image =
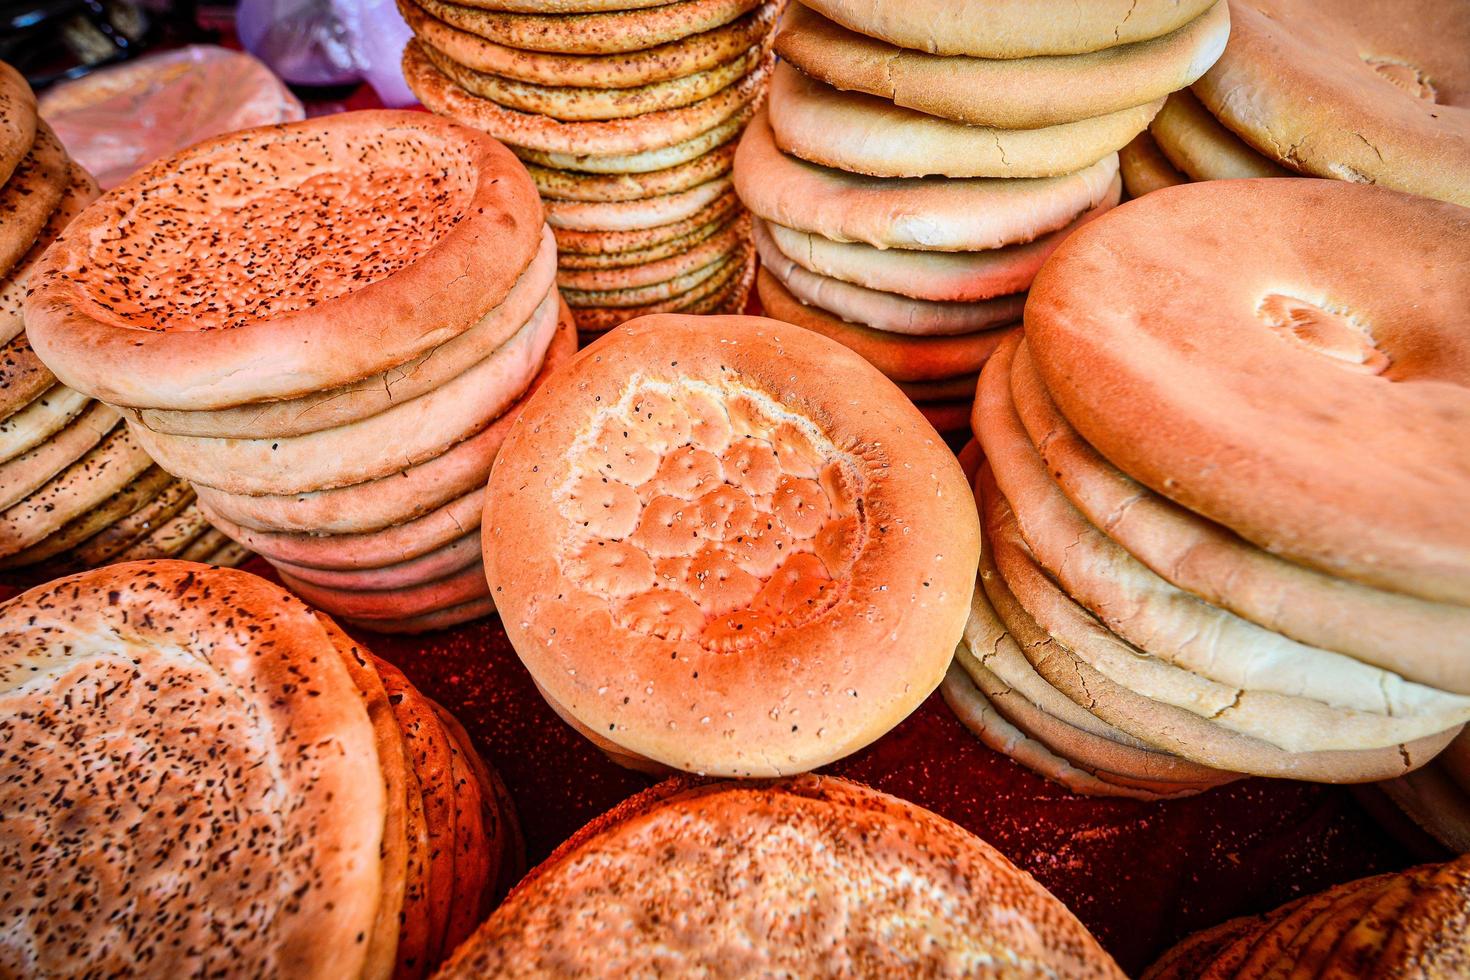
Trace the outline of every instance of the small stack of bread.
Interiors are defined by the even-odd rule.
[[[1184,980],[1278,976],[1448,978],[1470,975],[1470,855],[1442,864],[1434,864],[1349,882],[1296,900],[1265,914],[1234,919],[1184,939],[1143,974],[1144,980]]]
[[[836,0],[806,0],[792,4],[779,33],[769,109],[752,123],[736,156],[736,184],[742,200],[757,217],[758,291],[768,314],[822,333],[860,352],[906,391],[943,433],[965,429],[979,368],[1021,316],[1027,288],[1040,266],[1068,233],[1117,204],[1121,194],[1116,151],[1147,126],[1168,94],[1195,81],[1220,53],[1229,31],[1225,1],[1073,3],[1069,0],[1008,4],[927,1],[881,4]]]
[[[419,631],[463,621],[493,611],[481,568],[477,531],[490,464],[527,391],[576,348],[575,330],[554,286],[555,247],[526,170],[503,146],[479,132],[421,112],[359,112],[218,137],[150,166],[87,209],[36,267],[25,313],[38,354],[67,384],[124,412],[137,443],[167,472],[193,483],[201,507],[218,529],[272,561],[287,585],[321,609],[379,630]]]
[[[661,312],[731,313],[743,310],[755,270],[748,218],[735,198],[729,175],[737,138],[764,95],[771,59],[769,48],[780,0],[618,0],[399,0],[399,8],[417,36],[404,51],[404,78],[425,107],[502,139],[525,162],[540,192],[561,253],[558,281],[583,333],[597,334],[641,314]]]
[[[1470,211],[1452,205],[1332,180],[1213,181],[1163,190],[1097,221],[1064,243],[1034,283],[1023,338],[1009,339],[982,373],[973,424],[987,461],[976,480],[986,544],[971,625],[946,690],[991,744],[1004,740],[985,712],[1011,722],[1015,756],[1083,791],[1123,792],[1127,785],[1155,795],[1206,787],[1240,773],[1339,782],[1379,781],[1420,767],[1446,746],[1470,717],[1470,376],[1470,353],[1461,326],[1470,296]]]
[[[1470,7],[1459,0],[1408,0],[1390,5],[1361,3],[1356,0],[1231,0],[1232,34],[1223,56],[1191,89],[1172,95],[1151,126],[1121,153],[1124,184],[1131,197],[1188,181],[1302,175],[1378,185],[1470,206],[1470,60],[1465,51],[1470,32]]]
[[[805,776],[781,781],[705,782],[684,777],[667,781],[631,798],[583,828],[540,865],[440,971],[445,980],[509,976],[1049,976],[1117,980],[1125,975],[1075,915],[1034,879],[981,839],[924,809],[854,782],[832,777]]]
[[[330,620],[259,576],[171,560],[124,563],[54,581],[0,606],[0,744],[6,745],[6,778],[0,781],[0,866],[7,882],[0,972],[8,976],[100,976],[145,970],[160,976],[423,977],[468,936],[521,867],[517,820],[504,788],[455,720],[393,668],[356,644]]]
[[[247,552],[208,525],[187,484],[160,470],[130,436],[117,411],[58,381],[32,348],[21,308],[31,273],[53,240],[100,193],[91,176],[70,158],[50,128],[37,116],[34,98],[22,75],[0,62],[0,575],[19,580],[121,560],[176,556],[219,564],[238,564]]]

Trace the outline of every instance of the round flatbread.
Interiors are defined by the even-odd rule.
[[[668,145],[628,154],[610,154],[548,151],[516,146],[510,147],[521,159],[530,164],[588,175],[639,175],[652,173],[687,163],[735,140],[763,100],[763,95],[758,94],[755,98],[737,107],[733,113],[709,129]]]
[[[978,546],[972,503],[955,459],[913,406],[860,357],[802,329],[762,318],[669,316],[627,322],[586,349],[531,399],[538,424],[515,427],[492,470],[484,524],[486,574],[512,643],[538,683],[582,724],[632,753],[686,771],[753,774],[809,768],[847,754],[891,728],[937,687],[964,625]],[[912,465],[889,467],[842,449],[879,438]],[[593,658],[584,631],[629,652],[619,665]],[[799,655],[809,642],[830,653],[820,658]],[[911,530],[887,535],[874,523]]]
[[[868,177],[816,165],[782,152],[776,145],[767,114],[762,112],[750,123],[737,150],[734,181],[742,202],[762,219],[840,242],[862,242],[879,249],[894,248],[940,251],[981,251],[1030,241],[1070,224],[1108,199],[1117,169],[1117,156],[1108,156],[1078,173],[1043,179],[892,179]]]
[[[1330,180],[1207,181],[1158,191],[1079,230],[1054,254],[1033,285],[1026,310],[1027,338],[1036,367],[1062,414],[1099,452],[1134,479],[1269,551],[1337,576],[1435,601],[1470,604],[1470,442],[1470,342],[1459,327],[1470,291],[1470,209]]]
[[[1197,83],[1195,92],[1211,113],[1260,152],[1306,174],[1381,186],[1470,206],[1470,60],[1465,57],[1465,38],[1470,35],[1470,8],[1458,0],[1413,0],[1388,6],[1339,0],[1255,0],[1249,4],[1234,4],[1231,40],[1225,57]]]
[[[164,483],[157,495],[127,516],[118,520],[77,546],[73,551],[74,558],[90,566],[97,566],[107,563],[118,554],[160,528],[194,502],[194,492],[186,482],[171,479]]]
[[[717,198],[690,216],[664,225],[620,231],[588,231],[568,228],[556,229],[557,243],[561,253],[582,256],[602,256],[619,264],[624,264],[624,256],[637,260],[654,251],[674,247],[675,243],[687,242],[700,232],[718,227],[739,210],[740,203],[734,193],[728,193]]]
[[[700,240],[685,252],[644,264],[607,269],[582,270],[562,268],[557,275],[558,285],[564,289],[581,290],[619,290],[642,287],[669,282],[715,263],[729,255],[750,239],[750,219],[744,215],[727,224],[715,234]]]
[[[116,562],[176,557],[191,544],[210,530],[209,522],[196,504],[190,504],[172,518],[114,556]]]
[[[52,877],[43,895],[17,888],[6,906],[12,943],[0,957],[6,973],[72,974],[125,972],[142,962],[171,975],[278,972],[297,977],[361,976],[385,886],[382,849],[388,802],[374,729],[358,689],[324,628],[306,606],[257,576],[176,561],[123,564],[62,579],[0,606],[0,715],[29,751],[7,762],[27,775],[0,782],[0,807],[27,820],[7,819],[0,833],[0,864],[23,879],[39,880],[61,865],[77,873]],[[169,798],[170,806],[144,820],[133,802]],[[98,765],[97,746],[131,746]]]
[[[450,628],[495,614],[496,608],[492,598],[486,597],[415,616],[391,620],[380,619],[370,620],[344,620],[358,627],[384,634],[418,634]]]
[[[940,381],[977,372],[1011,330],[996,329],[954,336],[905,336],[850,323],[817,307],[802,303],[767,269],[762,267],[757,274],[756,283],[762,304],[769,315],[823,335],[858,353],[893,381],[916,382]]]
[[[1055,897],[984,842],[944,819],[892,796],[834,777],[803,776],[774,783],[704,783],[676,778],[637,795],[582,829],[533,872],[444,967],[445,980],[519,973],[598,971],[609,961],[625,965],[628,972],[685,974],[710,969],[711,948],[740,950],[743,969],[767,975],[985,973],[1002,961],[1019,973],[1113,979],[1123,974],[1077,919]],[[606,938],[594,947],[576,940],[588,930]]]
[[[70,178],[61,201],[28,251],[5,276],[0,276],[0,344],[8,343],[24,329],[22,310],[30,271],[66,226],[101,193],[95,181],[80,165],[72,164],[70,168]]]
[[[19,411],[0,421],[0,466],[40,446],[71,423],[93,400],[63,385],[55,384]]]
[[[1078,172],[1115,153],[1146,127],[1163,104],[1162,99],[1082,121],[1028,130],[1005,130],[955,122],[896,106],[892,102],[861,93],[840,91],[806,75],[782,61],[772,74],[769,114],[775,142],[782,150],[814,163],[854,173],[883,177],[921,177],[925,176],[1031,178],[1056,176]]]
[[[1193,180],[1205,180],[1295,176],[1294,172],[1256,151],[1219,123],[1188,90],[1172,93],[1148,128],[1157,146],[1172,165]]]
[[[544,200],[615,202],[637,200],[686,190],[727,175],[732,168],[736,144],[733,140],[691,160],[665,169],[641,174],[588,174],[545,167],[532,163],[526,167]]]
[[[664,313],[708,313],[716,302],[723,304],[741,282],[746,282],[755,263],[754,247],[747,243],[726,258],[700,271],[708,273],[692,288],[664,299],[643,303],[639,305],[609,306],[595,305],[598,300],[609,297],[622,303],[624,296],[617,294],[587,294],[593,301],[593,305],[575,308],[578,331],[598,332],[611,329],[626,321],[648,315]]]
[[[876,4],[868,0],[813,0],[807,5],[854,31],[907,48],[939,54],[1008,59],[1041,55],[1083,54],[1166,35],[1198,17],[1213,5],[1212,0],[1092,0],[1082,5],[1069,0],[927,0],[902,4]]]
[[[1162,152],[1148,130],[1138,135],[1118,153],[1123,184],[1129,198],[1134,199],[1156,190],[1189,182],[1190,178],[1176,169],[1171,162]]]
[[[691,218],[731,191],[732,183],[728,177],[722,176],[684,191],[640,199],[620,202],[587,202],[547,200],[544,205],[548,222],[553,228],[597,232],[624,232],[659,227]]]
[[[485,132],[517,148],[574,156],[588,154],[627,156],[666,148],[692,139],[720,125],[762,95],[769,69],[769,58],[734,83],[693,104],[622,119],[599,121],[563,122],[544,115],[518,111],[469,93],[437,68],[423,50],[420,42],[411,41],[404,50],[403,67],[406,83],[423,104],[432,111]],[[658,160],[645,169],[658,169],[672,164]]]
[[[441,610],[480,598],[488,594],[483,568],[478,558],[474,563],[437,579],[384,589],[332,588],[300,580],[284,569],[277,568],[277,573],[285,585],[315,607],[354,622],[368,623],[378,620],[391,621]]]
[[[491,138],[426,113],[373,109],[219,136],[149,166],[87,209],[33,269],[25,311],[27,330],[38,350],[68,385],[119,406],[199,410],[309,394],[380,374],[468,330],[504,299],[541,247],[540,197],[515,156]],[[372,343],[363,343],[363,323],[374,323]]]
[[[1008,130],[1039,128],[1090,119],[1154,101],[1193,83],[1220,57],[1229,34],[1229,8],[1226,0],[1218,0],[1208,11],[1173,32],[1151,39],[1079,55],[998,59],[935,55],[901,47],[848,29],[801,4],[793,2],[785,16],[777,45],[778,54],[801,71],[839,89],[863,92],[924,113],[973,125]]]
[[[0,465],[0,512],[13,506],[38,489],[58,473],[78,460],[107,436],[118,424],[119,417],[116,410],[90,399],[78,416],[48,440]]]
[[[0,277],[7,277],[35,243],[53,214],[61,203],[71,177],[72,166],[61,143],[49,126],[42,121],[37,124],[36,139],[0,190]]]
[[[573,309],[592,307],[612,309],[625,309],[643,307],[653,304],[671,301],[683,297],[724,273],[727,279],[730,272],[728,266],[742,262],[751,252],[747,245],[717,257],[699,267],[670,279],[644,286],[607,290],[586,291],[573,289],[563,289],[563,294]]]
[[[370,569],[319,569],[271,559],[272,563],[278,570],[289,574],[297,581],[329,588],[353,591],[403,588],[438,579],[459,571],[481,560],[478,526],[477,521],[462,536],[412,559]]]
[[[418,38],[467,68],[535,84],[551,86],[585,86],[597,88],[628,88],[670,80],[713,68],[727,62],[768,37],[775,23],[778,4],[768,1],[724,26],[654,47],[612,54],[591,55],[533,51],[502,45],[446,24],[429,14],[411,0],[398,0],[397,7]],[[655,6],[667,1],[616,4],[616,9],[634,9],[637,5]]]
[[[35,141],[38,122],[34,95],[23,75],[9,64],[0,62],[0,185],[5,184],[30,150]]]
[[[761,0],[678,0],[653,6],[632,5],[626,8],[581,13],[507,12],[479,9],[444,0],[411,0],[431,16],[451,26],[505,46],[524,50],[565,54],[601,55],[642,50],[719,28],[760,5]]]

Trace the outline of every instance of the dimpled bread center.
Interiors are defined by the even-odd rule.
[[[280,853],[280,800],[273,785],[280,762],[225,678],[187,654],[154,648],[145,676],[137,661],[115,654],[50,665],[50,670],[0,672],[0,756],[6,760],[6,777],[0,781],[0,808],[8,829],[0,838],[0,878],[32,883],[0,905],[0,930],[10,948],[64,950],[73,944],[114,952],[114,962],[97,967],[100,974],[138,967],[122,959],[145,949],[156,956],[145,968],[161,973],[225,974],[240,969],[238,942],[258,958],[259,942],[302,881],[292,879],[292,862]],[[177,900],[181,876],[196,880],[191,902]],[[202,948],[179,949],[177,940],[210,936]],[[44,884],[62,872],[68,884],[48,891]]]
[[[1431,103],[1437,103],[1438,94],[1435,88],[1422,71],[1414,66],[1405,62],[1387,59],[1367,58],[1366,63],[1384,80],[1417,99]]]
[[[90,312],[98,320],[145,329],[186,331],[228,329],[312,307],[391,276],[416,260],[460,221],[475,191],[474,166],[464,150],[416,132],[310,134],[267,132],[187,157],[179,170],[157,173],[116,203],[120,218],[94,231],[88,250],[88,267],[77,271],[88,287]]]
[[[1265,297],[1258,306],[1257,313],[1283,339],[1295,345],[1330,358],[1339,366],[1345,369],[1370,374],[1382,374],[1391,364],[1389,356],[1377,347],[1368,329],[1354,320],[1348,313],[1282,294],[1272,294]]]
[[[603,599],[620,627],[672,641],[694,641],[710,650],[736,650],[767,641],[779,631],[808,624],[825,615],[845,593],[864,542],[861,461],[833,445],[813,422],[758,391],[730,382],[718,385],[687,378],[670,382],[634,377],[616,404],[601,408],[569,449],[570,474],[555,496],[560,514],[570,523],[557,551],[561,572],[587,594]]]

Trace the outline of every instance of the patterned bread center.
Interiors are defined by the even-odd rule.
[[[25,665],[0,672],[0,808],[6,827],[0,837],[0,880],[26,884],[0,907],[0,974],[18,961],[44,964],[73,946],[111,957],[95,964],[98,974],[136,969],[164,974],[238,971],[242,954],[258,964],[262,940],[280,910],[297,904],[308,888],[300,860],[291,862],[280,828],[282,809],[291,807],[273,789],[281,765],[271,741],[226,678],[186,653],[155,648],[148,653],[147,667],[123,653],[47,662],[44,652]]]
[[[1257,309],[1258,316],[1274,329],[1277,335],[1290,343],[1330,358],[1344,369],[1370,374],[1381,374],[1392,364],[1388,355],[1377,347],[1369,330],[1344,311],[1281,294],[1270,294],[1263,299]]]
[[[674,641],[694,641],[712,650],[738,650],[769,641],[779,631],[809,624],[825,615],[849,589],[852,569],[866,541],[861,460],[835,446],[815,423],[761,392],[736,383],[714,384],[687,378],[670,381],[634,377],[617,403],[601,409],[569,449],[570,474],[555,495],[559,513],[569,522],[558,549],[560,571],[586,594],[607,602],[614,621],[626,629]]]
[[[77,270],[89,291],[89,314],[100,320],[143,329],[188,331],[228,329],[298,311],[342,296],[399,272],[433,247],[462,219],[475,193],[475,166],[464,149],[422,133],[401,131],[376,134],[268,132],[188,156],[177,170],[157,173],[113,203],[118,217],[93,231],[87,255],[91,269]]]

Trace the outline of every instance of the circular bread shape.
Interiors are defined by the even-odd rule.
[[[746,207],[765,220],[841,242],[861,242],[880,249],[895,248],[941,251],[980,251],[1029,241],[1068,225],[1106,200],[1117,172],[1117,157],[1108,156],[1076,174],[1044,179],[894,179],[870,177],[819,166],[782,152],[776,145],[767,113],[761,112],[752,120],[737,149],[734,177],[736,189]]]
[[[652,250],[689,240],[692,236],[712,226],[716,227],[739,209],[739,201],[734,193],[728,193],[719,197],[688,217],[663,225],[620,231],[588,231],[566,228],[555,229],[559,249],[562,254],[613,256],[629,255],[640,258]]]
[[[66,226],[101,193],[97,184],[88,172],[75,164],[71,164],[69,181],[62,198],[29,250],[6,275],[0,277],[0,344],[8,343],[24,329],[22,310],[30,271]]]
[[[533,163],[526,166],[544,199],[565,201],[612,202],[629,201],[684,191],[727,175],[732,167],[736,144],[732,141],[684,163],[644,174],[589,174],[543,167]]]
[[[1235,179],[1261,177],[1290,177],[1296,174],[1253,149],[1213,117],[1187,89],[1170,95],[1149,128],[1157,147],[1171,164],[1193,180]]]
[[[602,290],[634,288],[666,282],[716,262],[733,252],[751,236],[749,216],[743,215],[727,224],[715,234],[701,239],[686,251],[648,263],[611,268],[579,269],[561,268],[557,274],[558,286],[567,289]]]
[[[778,148],[814,163],[854,173],[883,177],[922,177],[926,176],[1030,178],[1056,176],[1077,172],[1116,152],[1147,126],[1162,104],[1162,100],[1077,122],[1029,130],[1007,130],[964,124],[927,115],[863,93],[840,91],[807,76],[783,61],[772,73],[769,118]]]
[[[468,330],[381,374],[340,387],[295,398],[208,411],[157,409],[125,409],[127,417],[152,431],[174,435],[241,439],[299,436],[365,420],[444,385],[509,344],[528,322],[555,316],[558,302],[555,292],[556,244],[550,229],[545,228],[537,257],[516,283],[505,300]]]
[[[732,186],[730,179],[722,176],[684,191],[621,202],[584,202],[548,200],[544,204],[548,224],[557,229],[612,232],[632,231],[661,226],[689,219],[727,194]]]
[[[517,111],[471,94],[439,70],[424,53],[420,42],[410,41],[403,53],[403,69],[406,83],[423,104],[432,111],[488,133],[516,147],[518,152],[533,150],[576,158],[582,155],[632,155],[666,148],[709,132],[761,96],[769,70],[769,58],[739,80],[693,104],[627,118],[599,121],[563,122],[544,115]],[[574,163],[567,163],[553,157],[533,161],[580,170]],[[646,170],[671,165],[658,155]]]
[[[75,462],[100,442],[117,424],[119,419],[116,410],[92,400],[75,420],[65,426],[52,438],[0,465],[0,511],[7,509],[38,489],[58,473]]]
[[[23,409],[56,384],[56,378],[35,352],[26,333],[22,332],[0,347],[0,419],[7,419]]]
[[[63,385],[55,384],[19,411],[0,421],[0,467],[16,458],[41,446],[76,419],[94,400]],[[0,486],[8,482],[0,479]]]
[[[1111,192],[1104,201],[1067,226],[1023,244],[975,252],[945,252],[876,248],[860,242],[840,242],[771,222],[760,223],[782,255],[811,272],[868,288],[935,302],[981,301],[1026,290],[1046,259],[1073,230],[1119,203],[1123,183],[1116,176]]]
[[[204,562],[222,548],[230,544],[229,539],[219,531],[210,528],[193,540],[179,552],[178,557],[181,561]]]
[[[9,64],[0,62],[0,186],[5,183],[30,151],[35,141],[38,124],[35,98],[24,76]]]
[[[1065,757],[1055,753],[1047,743],[1030,735],[1007,719],[996,707],[985,686],[960,667],[958,656],[948,670],[939,691],[957,719],[989,748],[1076,794],[1087,796],[1125,798],[1152,801],[1175,796],[1193,796],[1199,789],[1182,789],[1168,795],[1131,786],[1111,783],[1098,774],[1074,765]]]
[[[210,530],[209,522],[195,502],[191,503],[180,512],[113,556],[114,562],[119,562],[176,557],[191,544]]]
[[[345,621],[360,628],[383,634],[420,634],[432,631],[446,629],[492,615],[497,611],[493,600],[489,596],[422,614],[393,620],[355,620],[348,617]]]
[[[1011,362],[1017,346],[1009,344],[992,357],[983,371],[976,401],[976,430],[997,485],[1009,503],[1033,560],[1074,600],[1111,631],[1153,657],[1219,683],[1252,692],[1309,700],[1353,715],[1338,726],[1344,738],[1362,739],[1370,729],[1381,731],[1379,744],[1391,744],[1442,731],[1470,720],[1470,699],[1419,685],[1336,652],[1296,642],[1182,591],[1149,569],[1084,517],[1058,487],[1011,403]],[[1331,748],[1359,748],[1357,743]]]
[[[91,568],[104,564],[172,519],[194,502],[195,494],[186,482],[170,479],[164,483],[155,497],[125,517],[117,521],[86,540],[72,551],[74,557]]]
[[[411,0],[398,0],[398,10],[423,43],[436,49],[466,68],[535,84],[554,86],[582,86],[606,89],[631,88],[679,78],[724,64],[766,38],[775,22],[777,4],[768,2],[720,27],[649,48],[607,55],[588,55],[532,51],[502,45],[448,25],[427,13]],[[639,4],[619,4],[617,9],[632,9]],[[665,0],[640,5],[655,6]]]
[[[251,496],[228,494],[201,485],[196,487],[201,504],[213,514],[253,530],[318,535],[356,535],[413,521],[472,491],[483,490],[495,455],[530,394],[577,350],[577,334],[571,312],[563,302],[557,331],[540,371],[522,395],[487,427],[426,462],[380,479],[335,489],[288,496],[265,495]],[[345,542],[336,539],[329,547],[335,554]],[[287,560],[313,563],[285,554]],[[385,558],[380,564],[399,559]]]
[[[363,420],[296,436],[230,439],[164,434],[135,424],[134,436],[162,466],[194,483],[237,494],[297,494],[375,480],[431,459],[495,421],[524,391],[532,378],[539,372],[557,326],[557,307],[552,293],[531,318],[506,344],[443,385]]]
[[[272,564],[280,571],[290,574],[295,580],[334,589],[355,590],[371,590],[400,588],[438,579],[481,561],[480,540],[477,521],[464,535],[412,559],[371,569],[320,569],[273,560]]]
[[[52,582],[0,607],[0,702],[8,733],[34,749],[11,762],[31,775],[3,782],[4,812],[31,814],[27,822],[7,821],[0,840],[5,866],[36,880],[58,866],[96,869],[97,873],[56,877],[40,900],[17,891],[7,906],[13,936],[36,955],[29,968],[56,975],[124,971],[142,960],[168,974],[259,972],[306,977],[359,976],[367,962],[366,941],[384,890],[381,851],[387,804],[374,730],[352,679],[315,615],[281,589],[253,575],[172,561],[119,564]],[[89,799],[147,800],[161,793],[178,804],[165,816],[141,820],[131,806],[59,809],[56,794],[84,774]],[[131,745],[133,751],[98,758],[103,745]]]
[[[379,620],[395,620],[436,611],[473,600],[488,594],[482,564],[477,560],[473,565],[434,580],[384,589],[347,589],[331,588],[303,581],[283,569],[277,568],[277,573],[285,585],[310,604],[329,613],[363,623]]]
[[[535,869],[443,968],[447,979],[522,972],[596,970],[612,961],[632,972],[699,972],[713,963],[711,949],[740,949],[742,966],[755,974],[841,973],[984,972],[1000,960],[1019,972],[1092,978],[1123,975],[1077,919],[1045,889],[984,842],[944,819],[890,795],[835,777],[805,776],[774,783],[699,783],[686,779],[670,780],[633,797],[583,828]],[[594,948],[571,937],[586,928],[607,939]]]
[[[846,755],[890,729],[938,685],[964,623],[978,544],[972,504],[953,456],[908,401],[860,358],[803,330],[759,318],[648,318],[627,324],[585,350],[533,397],[525,421],[511,433],[492,473],[485,520],[486,570],[510,637],[538,683],[583,724],[637,755],[690,771],[751,774],[800,771]],[[624,651],[616,664],[589,654],[611,641]],[[818,660],[802,653],[816,644],[832,654]],[[861,458],[837,447],[863,444]],[[904,467],[887,462],[901,448]]]
[[[17,568],[31,566],[55,557],[87,541],[116,522],[125,520],[140,509],[145,507],[175,481],[159,467],[149,467],[132,480],[90,508],[74,517],[43,539],[20,551],[0,559],[0,568]]]
[[[459,64],[424,41],[419,41],[421,51],[448,78],[474,96],[491,100],[507,109],[543,115],[565,122],[618,120],[658,111],[677,109],[708,98],[747,74],[757,66],[765,55],[765,47],[757,44],[725,63],[688,75],[630,88],[583,87],[567,85],[540,85],[476,71]]]
[[[1099,670],[1105,659],[1090,663],[1043,629],[1017,599],[995,566],[988,537],[982,557],[982,579],[990,601],[1032,665],[1048,683],[1111,725],[1164,751],[1215,769],[1258,775],[1326,782],[1366,782],[1395,777],[1426,764],[1455,736],[1453,731],[1405,745],[1373,750],[1294,753],[1227,727],[1184,708],[1148,698]],[[1228,697],[1218,707],[1229,707]]]
[[[1149,131],[1145,129],[1119,152],[1121,177],[1129,199],[1133,199],[1162,188],[1189,182],[1190,178],[1177,170],[1161,150]]]
[[[523,161],[541,166],[588,174],[615,175],[651,173],[686,163],[736,139],[764,96],[758,92],[751,100],[737,106],[734,112],[709,128],[688,138],[639,152],[612,154],[546,151],[513,145],[512,149]]]
[[[1154,101],[1195,82],[1221,55],[1230,31],[1227,0],[1218,0],[1209,10],[1169,34],[1136,43],[1111,46],[1089,54],[1011,59],[984,59],[965,56],[939,56],[897,46],[845,28],[797,2],[791,6],[783,22],[776,46],[781,57],[807,74],[837,88],[863,92],[927,114],[969,124],[1009,130],[1032,129],[1089,119]]]
[[[938,54],[1007,59],[1045,55],[1084,54],[1158,37],[1177,30],[1209,9],[1215,0],[1093,0],[1082,5],[1068,0],[961,0],[927,0],[906,4],[876,4],[868,0],[812,0],[807,5],[852,30],[906,48]]]
[[[1263,550],[1140,485],[1105,460],[1060,415],[1035,370],[1028,345],[1022,344],[1015,359],[1011,388],[1019,414],[1053,477],[1082,515],[1157,574],[1205,601],[1304,643],[1340,652],[1426,685],[1470,695],[1470,610],[1370,588],[1289,562]]]
[[[1195,93],[1215,117],[1261,152],[1307,174],[1378,185],[1470,206],[1470,60],[1465,57],[1464,39],[1470,35],[1470,9],[1455,0],[1412,0],[1389,7],[1357,4],[1349,0],[1262,0],[1235,6],[1228,54],[1196,84]]]
[[[153,462],[132,439],[125,426],[117,426],[92,448],[22,500],[0,512],[0,555],[12,556],[39,543],[78,517],[99,506],[151,466]]]
[[[1082,695],[1082,703],[1109,723],[1159,747],[1211,767],[1262,775],[1290,775],[1298,764],[1305,766],[1297,777],[1327,781],[1365,781],[1401,773],[1424,764],[1458,733],[1460,726],[1412,741],[1372,745],[1382,733],[1355,712],[1329,711],[1302,699],[1230,688],[1155,659],[1108,631],[1057,587],[1029,555],[1009,507],[986,470],[980,480],[984,494],[986,542],[995,553],[1001,584],[981,576],[994,606],[1041,675],[1077,701],[1076,683],[1060,680],[1039,662],[1052,643],[1104,680],[1126,691],[1123,718],[1127,719],[1130,705],[1142,714],[1129,722],[1108,715]],[[1213,746],[1195,743],[1190,733],[1211,732],[1222,744]],[[1358,761],[1359,769],[1333,769],[1334,762]],[[1175,712],[1189,714],[1204,727],[1183,722]],[[1168,740],[1180,732],[1187,749]]]
[[[754,248],[748,243],[710,269],[714,271],[688,291],[657,301],[628,306],[606,306],[594,305],[576,308],[577,330],[585,332],[605,331],[629,320],[644,316],[667,313],[706,313],[712,304],[721,302],[748,279],[755,264]],[[617,301],[624,300],[618,293],[593,294],[589,297],[610,297]]]
[[[74,221],[33,270],[25,318],[34,344],[68,384],[116,405],[215,410],[257,400],[297,397],[383,372],[465,331],[501,302],[538,251],[542,221],[536,190],[515,157],[492,139],[425,113],[380,110],[344,114],[221,136],[153,164],[96,202]],[[363,323],[375,324],[373,343],[362,343]],[[268,157],[272,168],[251,165]]]
[[[1159,191],[1076,232],[1041,271],[1028,299],[1026,322],[1032,357],[1059,409],[1086,440],[1129,476],[1271,552],[1338,576],[1436,601],[1470,604],[1470,443],[1470,341],[1457,326],[1470,299],[1470,211],[1381,189],[1327,181],[1210,181]],[[1365,257],[1355,251],[1364,240],[1376,245]]]
[[[500,12],[552,15],[583,14],[607,11],[637,10],[659,6],[670,0],[458,0],[462,6]]]
[[[855,284],[809,271],[781,252],[762,223],[755,228],[755,242],[763,266],[801,302],[826,310],[849,322],[888,332],[919,337],[950,336],[967,334],[1017,322],[1021,317],[1025,301],[1024,292],[978,301],[938,301],[920,300]]]
[[[35,142],[0,189],[0,276],[8,276],[38,239],[53,213],[61,203],[71,177],[72,166],[61,143],[49,126],[41,121],[37,123]]]
[[[762,267],[757,274],[756,282],[761,301],[769,315],[820,334],[858,353],[893,381],[908,382],[940,381],[977,372],[1010,331],[998,329],[954,336],[916,337],[890,333],[847,322],[820,308],[802,303],[767,268]]]
[[[624,9],[587,13],[549,14],[543,12],[509,13],[476,9],[441,0],[411,0],[430,15],[451,26],[505,46],[524,50],[562,54],[602,55],[635,51],[662,45],[723,26],[759,6],[761,0],[683,0],[640,9]]]
[[[449,736],[458,746],[473,770],[482,800],[483,820],[488,841],[489,870],[482,902],[474,925],[478,925],[492,908],[525,873],[525,843],[514,801],[500,776],[475,747],[474,742],[458,719],[435,702],[436,712]]]
[[[1037,673],[999,617],[982,587],[976,587],[962,645],[956,650],[956,663],[974,679],[976,666],[1000,679],[1012,696],[1022,699],[1036,711],[1069,729],[1068,752],[1062,753],[1075,762],[1081,756],[1087,756],[1096,768],[1154,783],[1199,786],[1222,785],[1240,777],[1236,774],[1212,769],[1166,753],[1110,725],[1064,695]]]
[[[475,489],[415,519],[374,532],[355,534],[311,534],[300,532],[266,532],[243,527],[223,517],[206,504],[201,506],[212,523],[231,538],[307,581],[319,581],[323,572],[360,572],[405,564],[447,546],[479,526],[484,505],[483,489]]]
[[[610,309],[640,308],[647,305],[683,299],[692,291],[697,289],[723,272],[729,277],[751,250],[747,247],[719,256],[712,262],[668,280],[644,286],[607,290],[563,290],[566,300],[573,308],[592,307]]]

